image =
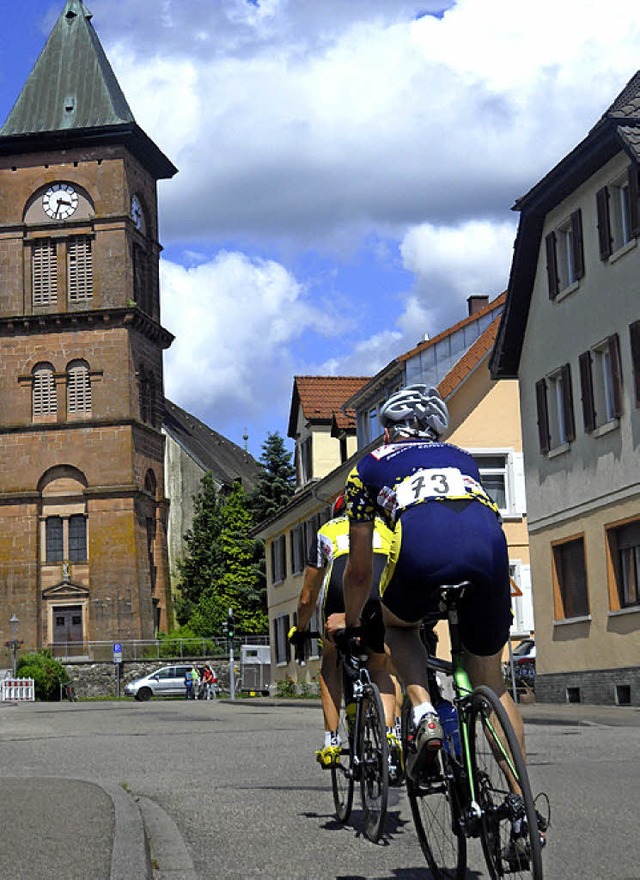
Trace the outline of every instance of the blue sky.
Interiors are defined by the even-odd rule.
[[[247,428],[250,451],[257,455],[269,430],[285,433],[294,374],[372,375],[396,355],[465,316],[468,295],[499,295],[506,287],[517,220],[511,206],[586,134],[640,65],[640,17],[630,0],[539,0],[534,5],[501,0],[214,0],[88,0],[94,25],[139,124],[180,169],[175,178],[159,185],[163,323],[177,338],[165,357],[166,395],[238,444]],[[0,0],[3,26],[0,38],[0,116],[4,120],[61,10],[65,0]]]

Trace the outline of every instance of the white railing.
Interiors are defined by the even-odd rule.
[[[9,677],[1,681],[0,696],[0,701],[35,701],[35,695],[34,680],[29,678],[24,679]]]
[[[148,640],[132,640],[116,638],[111,641],[62,642],[50,643],[44,646],[52,651],[55,657],[61,661],[78,659],[96,662],[113,660],[113,646],[116,641],[122,646],[122,661],[140,660],[181,659],[209,658],[217,654],[224,655],[228,652],[228,643],[225,637],[195,638],[172,638]],[[237,634],[233,642],[237,650],[241,644],[269,644],[269,635],[251,635]]]

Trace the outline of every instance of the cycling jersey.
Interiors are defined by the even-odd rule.
[[[437,612],[437,594],[434,588],[442,584],[470,580],[475,586],[465,597],[460,617],[464,646],[474,654],[485,655],[497,653],[507,640],[511,621],[508,551],[497,508],[482,486],[477,464],[469,453],[451,444],[412,440],[383,445],[363,458],[349,475],[345,490],[348,518],[355,523],[371,522],[377,514],[383,515],[393,531],[388,561],[380,583],[381,600],[386,607],[401,620],[413,623]]]
[[[309,552],[308,564],[315,568],[326,568],[327,572],[318,598],[317,607],[325,622],[332,613],[344,613],[343,577],[349,551],[349,518],[344,515],[328,521],[319,530]],[[381,518],[376,517],[373,535],[373,567],[372,588],[366,608],[363,612],[363,625],[369,630],[365,640],[373,650],[379,653],[384,652],[384,639],[379,604],[380,598],[379,583],[387,561],[392,534]]]

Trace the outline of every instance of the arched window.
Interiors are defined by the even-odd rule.
[[[53,366],[48,363],[42,363],[35,366],[32,372],[33,378],[32,408],[34,417],[57,414],[57,400]]]
[[[70,362],[67,368],[67,410],[69,415],[81,413],[87,414],[91,413],[92,403],[90,375],[88,365],[85,361],[78,360]]]

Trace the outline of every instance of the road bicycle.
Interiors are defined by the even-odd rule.
[[[363,815],[365,836],[374,843],[379,840],[383,832],[387,809],[389,781],[389,755],[384,710],[378,686],[371,680],[366,664],[368,657],[349,630],[342,630],[334,634],[337,658],[343,677],[343,695],[340,708],[338,733],[341,747],[338,760],[330,767],[333,797],[337,819],[342,825],[348,821],[352,811],[355,785],[359,783]],[[304,645],[296,645],[296,660],[304,663]],[[319,633],[308,633],[308,638],[318,637]]]
[[[414,822],[423,853],[435,880],[462,880],[467,874],[467,838],[479,838],[490,877],[496,880],[505,876],[543,880],[541,832],[548,827],[548,800],[543,793],[534,801],[525,761],[513,727],[496,693],[485,685],[472,688],[463,664],[463,653],[458,620],[459,605],[466,591],[474,588],[468,580],[458,584],[440,586],[440,610],[448,621],[451,643],[451,662],[428,656],[428,669],[451,676],[457,717],[452,725],[446,725],[443,745],[432,764],[415,780],[407,777],[407,792]],[[413,745],[412,705],[405,699],[402,717],[402,742],[405,760]],[[547,814],[545,818],[536,810],[537,801]]]

